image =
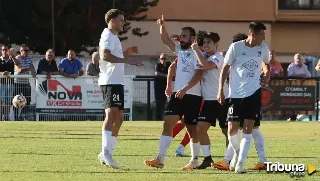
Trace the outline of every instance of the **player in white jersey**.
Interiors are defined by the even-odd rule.
[[[124,21],[124,14],[121,10],[115,9],[111,9],[106,13],[105,18],[108,28],[105,28],[101,35],[99,46],[100,56],[100,63],[99,61],[100,73],[98,83],[102,91],[104,100],[106,117],[102,127],[102,150],[98,157],[101,163],[114,168],[119,168],[119,165],[112,159],[112,154],[117,142],[117,136],[123,121],[124,95],[124,63],[138,66],[142,65],[139,61],[129,60],[123,56],[132,53],[137,53],[137,48],[129,48],[123,54],[122,46],[118,37],[119,32],[123,31]]]
[[[203,152],[204,160],[201,165],[198,166],[197,169],[204,169],[211,166],[212,161],[210,146],[210,139],[207,133],[208,129],[212,126],[216,126],[216,119],[219,119],[220,127],[226,130],[227,127],[226,122],[226,118],[228,107],[220,104],[217,100],[216,96],[218,92],[219,84],[219,79],[221,70],[223,63],[223,56],[217,51],[218,43],[220,40],[219,34],[210,32],[212,33],[206,33],[203,38],[203,45],[202,47],[205,52],[201,52],[198,45],[196,41],[191,46],[196,55],[200,65],[204,71],[201,81],[201,92],[204,102],[202,109],[198,118],[197,128],[197,132],[199,137],[202,151]],[[225,84],[225,88],[227,88],[227,84]]]
[[[198,166],[198,159],[200,152],[200,145],[196,129],[197,119],[202,100],[201,95],[201,91],[200,82],[203,72],[198,63],[195,53],[192,51],[191,46],[196,34],[194,29],[190,27],[183,27],[180,33],[180,44],[176,44],[169,36],[165,27],[163,17],[156,22],[160,25],[161,40],[169,49],[176,53],[178,57],[176,74],[173,89],[169,85],[166,90],[166,95],[171,94],[170,100],[165,111],[163,130],[159,143],[159,151],[157,157],[151,160],[145,160],[144,163],[149,166],[153,167],[162,168],[164,167],[164,159],[168,149],[172,141],[172,130],[177,121],[184,115],[185,123],[191,139],[190,145],[191,147],[191,161],[181,170],[187,170],[192,169]]]
[[[265,146],[264,138],[259,128],[260,126],[261,114],[255,121],[252,136],[254,140],[254,144],[259,158],[259,163],[252,168],[247,169],[249,170],[262,170],[266,169],[266,165],[263,163],[267,161],[266,159]],[[231,144],[229,144],[226,150],[225,154],[224,159],[213,163],[212,166],[220,170],[229,170],[229,164],[233,156],[234,151],[233,150],[231,146]],[[236,42],[247,39],[248,37],[246,34],[242,33],[238,33],[233,36],[233,43]],[[240,125],[241,128],[244,125]],[[242,133],[242,130],[238,130],[241,131]],[[228,102],[227,99],[226,102]]]
[[[237,42],[231,44],[226,55],[220,78],[219,86],[218,101],[222,104],[225,102],[224,97],[224,84],[229,73],[230,68],[229,94],[230,102],[228,113],[228,131],[229,141],[234,151],[234,156],[230,163],[229,169],[239,173],[244,173],[246,172],[243,167],[249,151],[252,138],[252,132],[255,120],[256,120],[260,113],[261,107],[261,70],[263,65],[264,74],[262,78],[264,84],[267,84],[270,78],[269,51],[268,46],[263,41],[265,37],[265,32],[266,28],[265,25],[259,22],[251,22],[249,28],[249,35],[246,40]],[[241,122],[243,122],[243,133],[241,143],[240,142],[240,132],[239,130]]]

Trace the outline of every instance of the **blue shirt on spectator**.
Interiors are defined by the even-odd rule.
[[[72,62],[67,58],[65,58],[61,60],[59,67],[59,69],[63,68],[65,73],[70,74],[70,75],[73,74],[78,74],[80,69],[84,66],[83,65],[78,59],[74,59]]]

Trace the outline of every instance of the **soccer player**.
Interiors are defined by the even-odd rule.
[[[101,71],[98,82],[103,94],[106,117],[102,126],[102,152],[97,156],[101,163],[116,169],[121,167],[113,160],[112,155],[116,145],[118,133],[122,124],[123,120],[124,96],[124,63],[139,66],[143,66],[140,62],[133,60],[128,60],[124,55],[131,53],[137,53],[136,47],[130,48],[123,53],[122,50],[122,46],[118,37],[119,32],[123,31],[124,21],[124,14],[121,10],[115,9],[110,9],[105,16],[105,20],[109,28],[105,28],[101,35],[100,44],[99,42],[100,60],[99,65]]]
[[[253,130],[252,135],[257,153],[259,158],[259,162],[255,167],[247,169],[250,170],[262,170],[266,169],[266,165],[263,163],[267,161],[266,160],[265,145],[264,138],[259,128],[260,127],[261,113],[258,118],[255,121]],[[229,164],[233,156],[233,150],[230,144],[229,144],[225,153],[224,159],[216,162],[212,164],[212,166],[220,170],[229,170]],[[238,33],[233,36],[233,43],[236,42],[247,39],[248,37],[246,34],[242,33]]]
[[[211,166],[211,164],[213,161],[211,155],[210,143],[210,139],[207,133],[211,125],[216,126],[216,119],[220,118],[219,119],[219,123],[222,130],[223,130],[227,141],[227,127],[226,116],[228,111],[228,107],[219,103],[216,96],[218,93],[220,72],[223,64],[223,56],[217,51],[218,43],[220,40],[220,36],[216,33],[210,32],[205,35],[203,41],[203,48],[205,51],[204,53],[200,51],[199,47],[196,41],[191,46],[196,55],[199,62],[204,71],[203,76],[201,80],[201,88],[202,96],[204,100],[203,108],[198,118],[197,131],[200,140],[201,148],[203,153],[204,159],[201,165],[198,166],[197,169],[204,169]],[[224,84],[224,89],[227,89],[227,83]]]
[[[176,122],[184,115],[185,123],[191,139],[190,145],[191,147],[191,161],[181,170],[188,170],[193,169],[198,166],[198,159],[200,152],[200,144],[196,130],[197,118],[201,104],[202,99],[201,96],[200,80],[203,72],[198,63],[196,56],[190,47],[194,39],[196,34],[194,29],[190,27],[185,27],[181,29],[180,36],[180,44],[176,44],[170,38],[165,27],[165,23],[163,17],[156,22],[160,25],[161,40],[168,48],[177,54],[178,58],[176,75],[173,90],[172,87],[168,87],[167,94],[172,92],[165,114],[162,134],[160,138],[158,156],[151,160],[145,160],[144,163],[149,166],[153,167],[162,168],[164,167],[164,159],[172,140],[172,130]]]
[[[265,32],[266,28],[265,25],[259,22],[252,22],[249,26],[249,35],[247,39],[242,41],[236,42],[231,44],[226,55],[220,78],[218,100],[222,105],[224,102],[224,84],[229,73],[230,68],[230,81],[229,90],[230,106],[228,112],[228,117],[229,121],[228,126],[228,133],[229,141],[234,151],[234,156],[230,163],[229,169],[233,170],[237,173],[244,173],[246,172],[243,167],[249,151],[252,138],[252,132],[255,120],[257,119],[260,113],[261,105],[261,87],[260,83],[261,67],[264,66],[263,68],[264,74],[262,78],[263,84],[267,84],[270,78],[269,52],[269,48],[263,41],[265,37]],[[240,131],[238,131],[241,123],[243,123],[243,136],[240,144]]]

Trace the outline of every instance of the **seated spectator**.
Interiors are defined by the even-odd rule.
[[[73,78],[78,78],[76,77],[81,76],[84,74],[83,65],[79,60],[75,58],[75,51],[71,49],[71,50],[68,51],[67,57],[61,60],[59,67],[59,71],[60,75],[62,75],[66,77]]]
[[[46,52],[45,58],[44,58],[40,60],[38,65],[37,74],[47,75],[49,79],[51,76],[52,75],[59,75],[59,73],[56,62],[54,58],[54,51],[52,49],[48,49]]]
[[[311,75],[308,69],[307,65],[304,64],[304,58],[301,54],[297,53],[294,57],[294,62],[289,65],[287,71],[288,69],[288,77],[297,78],[310,78],[311,76]]]
[[[87,66],[86,71],[87,75],[94,76],[98,76],[100,72],[99,63],[99,56],[98,52],[94,52],[92,55],[92,62],[90,62]]]
[[[281,63],[279,63],[279,62],[275,60],[275,52],[276,51],[272,50],[269,52],[270,60],[270,76],[272,77],[276,77],[283,76],[283,73],[284,71],[282,67]]]

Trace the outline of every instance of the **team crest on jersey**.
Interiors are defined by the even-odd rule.
[[[244,64],[242,66],[246,68],[247,70],[252,71],[256,70],[259,66],[257,62],[254,60],[252,59],[250,60]]]
[[[110,41],[108,40],[107,39],[104,43],[105,47],[109,47],[110,45]]]
[[[261,57],[261,51],[258,51],[258,57]]]

